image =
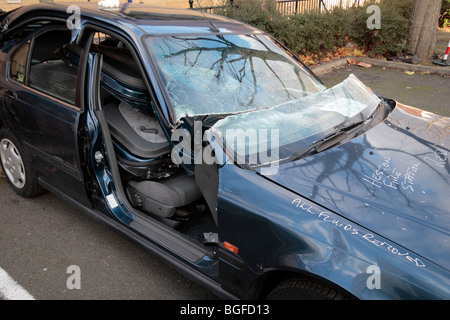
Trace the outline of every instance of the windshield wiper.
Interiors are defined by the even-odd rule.
[[[347,122],[347,121],[336,127],[336,131],[329,135],[324,138],[314,142],[307,147],[300,151],[296,152],[286,159],[286,162],[291,162],[299,159],[314,153],[318,153],[326,150],[334,146],[348,137],[354,132],[358,129],[362,127],[367,128],[367,126],[376,116],[384,107],[383,99],[375,109],[369,114],[365,120],[355,120],[352,122]]]
[[[344,132],[337,132],[337,133],[322,139],[314,142],[307,147],[299,151],[294,153],[286,159],[286,162],[291,162],[302,158],[308,155],[321,152],[335,145],[347,137],[348,137],[348,133]]]
[[[365,124],[367,120],[360,120],[347,124],[346,122],[344,125],[337,127],[335,132],[329,135],[322,139],[315,141],[307,147],[297,152],[296,152],[286,159],[288,163],[299,159],[314,153],[319,153],[328,149],[336,145],[340,142],[349,137],[350,133],[363,124]]]

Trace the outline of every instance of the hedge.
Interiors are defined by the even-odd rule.
[[[257,27],[272,35],[293,51],[301,55],[318,54],[346,46],[349,42],[354,44],[370,55],[393,55],[406,50],[409,30],[409,22],[412,11],[414,0],[383,0],[367,3],[363,6],[356,6],[346,9],[334,9],[326,13],[319,13],[313,12],[293,15],[289,16],[283,15],[276,10],[275,0],[235,0],[236,9],[223,13],[229,16]],[[367,21],[370,15],[367,11],[367,7],[372,4],[379,5],[381,12],[381,29],[370,30],[367,26]]]

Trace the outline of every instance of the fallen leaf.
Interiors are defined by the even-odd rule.
[[[362,57],[364,55],[362,51],[358,49],[354,49],[353,54],[354,56],[358,57]]]
[[[365,68],[371,68],[372,66],[373,65],[366,63],[362,62],[358,62],[360,63],[357,63],[357,66]]]
[[[406,74],[410,75],[414,75],[416,73],[413,71],[405,71]]]

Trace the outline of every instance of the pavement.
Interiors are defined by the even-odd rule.
[[[46,193],[36,198],[28,199],[16,195],[3,178],[0,182],[0,283],[0,303],[5,287],[1,274],[2,269],[36,300],[210,300],[215,298],[211,293],[184,277],[153,254],[100,222],[77,210],[51,193]],[[69,272],[72,265],[80,268],[80,288],[73,288],[68,284],[73,271]],[[16,286],[10,286],[9,291],[18,290]]]
[[[425,61],[418,64],[403,63],[365,57],[347,57],[311,67],[311,70],[319,76],[328,88],[339,83],[345,79],[350,73],[354,73],[360,80],[377,93],[385,97],[393,99],[401,103],[412,106],[444,116],[450,117],[450,67],[437,66],[430,61]],[[436,55],[442,59],[450,39],[450,32],[439,31],[437,36],[436,49]],[[370,65],[370,68],[360,67],[355,64],[349,64],[348,61],[353,61],[357,63],[362,62],[362,65]]]
[[[333,61],[319,65],[313,66],[311,69],[317,74],[321,74],[326,73],[334,69],[339,68],[347,64],[347,59],[353,59],[359,62],[365,62],[377,67],[408,71],[413,72],[426,72],[443,76],[450,76],[450,67],[441,67],[433,63],[433,59],[429,61],[422,61],[418,64],[402,63],[384,60],[382,59],[372,59],[364,56],[362,57],[349,57],[341,59],[337,59]],[[435,60],[442,60],[446,51],[450,38],[450,31],[442,30],[438,30],[436,37],[436,42],[435,55],[439,58]]]
[[[391,68],[376,66],[375,65],[370,68],[365,68],[346,64],[337,68],[331,68],[326,72],[319,75],[326,87],[331,87],[343,81],[349,74],[353,73],[366,85],[379,95],[393,99],[403,104],[412,106],[444,116],[450,117],[450,76],[442,76],[428,71],[406,71],[402,69]]]

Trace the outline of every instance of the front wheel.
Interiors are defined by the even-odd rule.
[[[290,279],[283,282],[279,285],[271,292],[267,298],[269,300],[345,300],[347,299],[344,295],[322,283],[318,281],[310,279],[294,278],[295,279]]]
[[[30,162],[25,157],[25,155],[19,142],[12,132],[6,128],[0,129],[0,160],[2,169],[9,184],[16,193],[24,197],[33,197],[43,193],[43,188],[39,185],[37,175],[31,166]]]

